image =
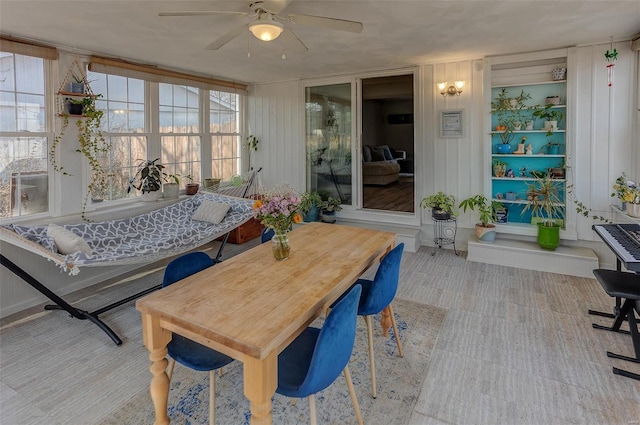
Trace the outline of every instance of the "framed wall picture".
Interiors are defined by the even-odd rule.
[[[463,137],[463,110],[442,110],[440,114],[440,138],[458,138]]]

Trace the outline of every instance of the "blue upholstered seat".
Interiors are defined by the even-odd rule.
[[[264,227],[262,232],[261,235],[261,243],[264,243],[271,240],[276,232],[273,229],[268,227]]]
[[[395,337],[399,352],[401,358],[403,355],[402,346],[400,340],[392,306],[391,304],[395,296],[398,287],[400,266],[401,262],[404,243],[400,243],[386,255],[381,261],[373,280],[363,279],[357,279],[356,285],[362,285],[362,292],[359,303],[357,315],[363,316],[367,325],[369,349],[372,389],[372,397],[377,398],[377,390],[375,374],[375,363],[373,347],[373,338],[372,315],[380,313],[386,309],[390,320],[394,330]],[[383,329],[385,336],[387,335],[387,329]]]
[[[232,358],[211,349],[178,334],[173,334],[172,338],[167,347],[170,361],[167,373],[170,381],[173,370],[176,361],[185,366],[198,371],[210,371],[210,410],[209,419],[210,425],[214,425],[215,421],[214,413],[215,409],[215,375],[214,371],[232,362]],[[214,265],[213,261],[205,252],[192,252],[181,256],[171,261],[166,268],[162,285],[164,288],[178,281]]]
[[[363,423],[348,367],[348,363],[352,352],[355,339],[357,306],[361,291],[360,285],[356,285],[333,306],[321,329],[310,327],[306,329],[287,347],[278,355],[278,386],[275,392],[289,397],[308,398],[310,411],[310,420],[312,424],[316,424],[315,401],[314,395],[332,384],[343,370],[359,424]]]

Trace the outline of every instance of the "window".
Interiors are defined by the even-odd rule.
[[[49,191],[48,148],[52,135],[48,130],[46,102],[46,85],[45,70],[47,65],[45,59],[0,51],[0,218],[18,217],[49,211]]]
[[[201,181],[201,155],[200,114],[199,101],[200,89],[188,86],[160,83],[159,88],[159,130],[161,134],[161,164],[165,166],[164,173],[184,176],[192,176],[194,180]],[[179,183],[184,186],[186,179],[182,178]]]
[[[149,136],[145,119],[146,114],[145,105],[145,81],[137,79],[95,72],[88,72],[87,77],[94,93],[102,95],[96,102],[96,108],[105,112],[102,124],[103,134],[110,148],[108,153],[103,160],[110,176],[109,183],[105,193],[92,193],[92,201],[114,200],[136,195],[135,193],[127,194],[128,182],[129,178],[135,174],[138,160],[147,158]]]
[[[241,140],[239,121],[240,112],[239,109],[239,95],[220,91],[209,91],[209,98],[210,121],[212,162],[212,177],[228,180],[234,175],[240,174]]]

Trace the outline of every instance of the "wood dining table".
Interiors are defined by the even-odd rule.
[[[309,223],[297,227],[289,233],[291,252],[288,260],[276,261],[271,252],[271,243],[264,243],[138,300],[135,307],[141,312],[144,345],[149,351],[152,377],[150,390],[155,412],[155,425],[164,425],[170,422],[167,412],[169,381],[166,371],[167,363],[167,345],[175,332],[225,354],[243,363],[244,395],[250,401],[251,425],[272,424],[272,398],[277,387],[277,358],[279,353],[319,316],[369,268],[382,258],[395,244],[395,233],[333,224]]]

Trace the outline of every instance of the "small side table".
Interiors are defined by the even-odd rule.
[[[436,249],[448,245],[453,245],[455,255],[458,256],[459,254],[456,249],[455,244],[455,238],[457,231],[457,219],[453,216],[448,219],[439,219],[432,217],[434,224],[434,248],[431,256],[435,256]],[[452,223],[453,227],[446,226]]]

